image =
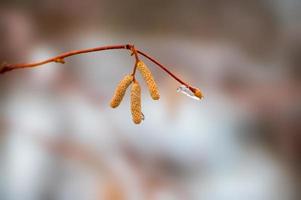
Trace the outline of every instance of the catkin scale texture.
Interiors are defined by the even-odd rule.
[[[116,89],[110,104],[111,107],[114,108],[118,107],[122,100],[124,96],[127,89],[132,82],[133,80],[133,76],[131,75],[126,75],[119,83]]]
[[[160,96],[158,88],[156,84],[153,76],[151,72],[145,64],[141,61],[140,61],[138,62],[137,63],[137,68],[141,74],[147,85],[152,99],[157,100],[161,97]]]
[[[142,120],[141,107],[141,89],[139,83],[136,81],[135,81],[132,86],[131,89],[131,107],[132,119],[135,124],[140,124]]]

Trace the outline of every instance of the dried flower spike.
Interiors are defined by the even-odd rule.
[[[136,65],[137,65],[137,69],[139,70],[145,81],[148,87],[150,94],[152,98],[152,99],[157,100],[161,97],[160,96],[158,88],[156,84],[153,76],[151,72],[146,65],[142,61],[138,61]]]
[[[135,81],[132,86],[131,91],[131,107],[132,119],[135,124],[140,124],[142,120],[141,105],[141,89],[139,84],[138,81],[135,80]]]
[[[133,80],[133,76],[131,75],[126,75],[119,83],[116,89],[113,97],[111,101],[110,106],[113,108],[115,108],[119,106],[125,94],[127,89],[132,82]]]

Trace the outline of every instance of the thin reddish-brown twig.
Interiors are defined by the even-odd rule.
[[[6,73],[6,72],[18,69],[27,68],[37,67],[38,66],[53,62],[56,62],[64,64],[64,59],[68,57],[76,55],[81,54],[99,51],[117,49],[127,49],[127,45],[116,45],[114,46],[108,46],[93,48],[81,50],[78,50],[67,52],[40,62],[29,63],[10,65],[12,64],[7,64],[3,65],[0,71],[1,74]]]
[[[187,83],[183,81],[173,73],[164,66],[161,64],[156,60],[145,53],[141,51],[137,50],[137,53],[140,54],[148,59],[159,67],[163,70],[173,78],[190,89],[190,90],[195,91],[195,88],[191,86]]]
[[[137,68],[137,63],[139,62],[139,58],[138,53],[133,44],[130,48],[130,49],[132,52],[132,54],[130,54],[135,56],[135,63],[132,74],[134,78],[135,81],[135,76]]]
[[[177,76],[156,60],[145,53],[135,48],[134,45],[127,44],[125,45],[116,45],[99,47],[80,50],[68,51],[70,52],[63,53],[57,56],[47,59],[43,61],[31,63],[13,64],[3,64],[0,68],[0,74],[4,74],[4,73],[18,69],[29,68],[37,67],[48,63],[54,62],[64,64],[65,62],[65,58],[80,54],[83,54],[93,52],[108,50],[121,49],[126,49],[132,51],[132,54],[135,56],[136,62],[139,60],[138,55],[139,54],[143,56],[151,61],[177,81],[182,84],[188,87],[191,91],[195,92],[195,88],[191,86],[182,80]],[[135,68],[137,67],[134,67],[133,73],[135,73],[136,69]]]

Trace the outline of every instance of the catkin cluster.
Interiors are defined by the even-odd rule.
[[[131,109],[132,119],[135,124],[140,124],[143,119],[143,115],[141,111],[141,88],[137,80],[135,80],[134,75],[126,75],[118,84],[112,99],[110,103],[111,108],[115,108],[119,106],[125,94],[128,87],[132,84],[131,91]],[[135,67],[138,69],[146,83],[150,93],[152,99],[157,100],[160,98],[158,88],[155,82],[151,72],[148,68],[142,61],[138,61]]]
[[[112,99],[110,103],[111,108],[115,108],[119,106],[125,94],[128,87],[132,84],[131,91],[131,109],[132,119],[135,124],[140,124],[142,120],[141,105],[141,89],[139,84],[137,80],[134,80],[134,79],[133,75],[126,75],[118,84]]]

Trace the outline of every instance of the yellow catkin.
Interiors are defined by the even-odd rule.
[[[111,107],[114,108],[118,107],[122,100],[124,96],[127,89],[132,82],[133,80],[133,76],[131,75],[126,75],[119,83],[116,89],[113,97],[110,104]]]
[[[137,68],[140,72],[144,79],[148,87],[150,94],[152,98],[152,99],[157,100],[161,97],[160,96],[158,88],[156,84],[153,76],[151,72],[148,68],[142,61],[138,61],[137,64]]]
[[[194,92],[194,95],[200,99],[204,98],[203,97],[203,95],[200,89],[196,88]]]
[[[141,106],[141,89],[139,83],[136,81],[135,81],[132,86],[131,89],[131,107],[132,119],[135,124],[137,124],[141,123],[142,119]]]

